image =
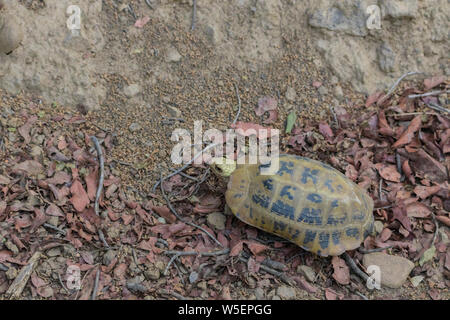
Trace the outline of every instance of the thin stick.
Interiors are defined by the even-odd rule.
[[[229,253],[229,249],[223,249],[223,250],[212,252],[206,252],[186,251],[187,252],[181,251],[165,251],[164,253],[167,255],[173,255],[169,261],[164,271],[164,275],[167,275],[170,267],[172,263],[181,256],[190,256],[188,255],[194,256],[192,255],[199,256],[204,256],[208,257],[213,256],[224,255]]]
[[[132,4],[128,4],[128,10],[129,12],[133,17],[136,21],[137,19],[137,17],[131,5]]]
[[[430,96],[439,95],[443,93],[450,93],[450,90],[440,90],[438,91],[433,91],[421,94],[417,94],[409,95],[408,98],[412,99],[417,98]]]
[[[371,249],[358,248],[358,251],[364,254],[366,254],[371,253],[385,251],[383,250],[389,249],[393,247],[393,245],[390,246],[377,248]]]
[[[424,112],[417,112],[405,113],[391,114],[387,114],[386,117],[399,117],[403,116],[420,115],[437,115],[436,113],[432,112],[428,112],[422,111]]]
[[[196,0],[193,0],[193,6],[192,17],[191,26],[191,30],[192,32],[195,28],[196,21],[197,9],[197,5]]]
[[[96,300],[97,295],[98,291],[99,280],[100,276],[100,268],[101,270],[100,266],[97,270],[95,281],[94,288],[92,293],[91,300]]]
[[[179,300],[186,300],[188,299],[183,296],[177,293],[168,291],[169,290],[161,289],[160,290],[161,294],[165,295],[172,296]]]
[[[426,103],[425,105],[430,108],[434,110],[440,111],[441,112],[450,113],[450,110],[446,108],[439,106],[433,103]]]
[[[235,86],[236,95],[238,100],[238,111],[234,120],[232,124],[235,125],[240,115],[241,109],[241,101],[239,93],[239,90],[237,84],[234,84]]]
[[[377,105],[379,105],[389,98],[392,93],[393,93],[395,89],[404,78],[408,76],[417,74],[421,74],[423,72],[412,71],[414,72],[408,72],[402,75],[393,85],[388,92],[381,100],[377,102]]]
[[[260,270],[262,270],[279,278],[287,284],[290,285],[294,284],[293,283],[293,281],[282,272],[275,270],[265,265],[261,264],[260,266]],[[239,259],[241,262],[248,263],[248,257],[247,259],[241,256],[240,255]]]
[[[435,214],[432,212],[431,211],[433,221],[435,225],[435,231],[432,242],[430,247],[432,247],[434,244],[437,238],[437,234],[438,234],[439,227]]]
[[[181,172],[177,173],[184,177],[195,181],[198,181],[198,178],[196,177],[191,176],[183,172]],[[172,171],[177,171],[174,169],[172,169]]]
[[[329,107],[330,111],[333,116],[335,122],[337,127],[339,128],[340,126],[340,124],[337,118],[337,116],[334,110],[334,107],[330,106]]]
[[[173,261],[175,262],[173,263],[176,269],[181,282],[184,286],[185,282],[186,281],[184,281],[182,273],[178,265],[177,261]]]
[[[215,256],[224,255],[228,254],[230,250],[227,248],[222,250],[211,252],[206,252],[186,251],[179,251],[169,250],[164,252],[164,254],[169,255],[177,255],[181,256],[192,255],[198,255],[202,257],[208,257]]]
[[[61,278],[61,276],[58,272],[58,277],[61,287],[70,295],[71,293],[68,289],[64,284]]]
[[[182,118],[172,117],[170,117],[163,116],[161,117],[167,120],[169,120],[176,121],[184,122],[186,121]]]
[[[163,274],[166,276],[168,273],[168,271],[171,265],[180,255],[181,254],[177,254],[173,255],[169,261],[169,262],[166,267]]]
[[[96,194],[94,209],[97,216],[100,216],[99,211],[99,199],[101,195],[103,189],[104,177],[104,159],[101,147],[98,140],[95,136],[90,136],[91,140],[94,144],[97,154],[100,166],[100,173],[99,182]],[[107,248],[109,248],[109,246],[105,239],[103,232],[100,228],[99,228],[98,232],[100,240],[102,241],[103,245]]]
[[[146,3],[150,9],[154,9],[153,8],[152,4],[150,0],[145,0]]]
[[[66,235],[66,231],[59,228],[48,223],[44,223],[43,226],[47,228],[51,229],[60,233],[64,235]]]
[[[210,237],[217,244],[221,247],[223,247],[223,245],[212,235],[206,230],[200,226],[199,226],[194,223],[185,220],[179,216],[177,212],[173,207],[170,201],[170,200],[164,191],[164,189],[162,185],[162,182],[166,179],[164,179],[161,174],[161,191],[166,201],[169,208],[174,215],[181,221],[202,231]]]

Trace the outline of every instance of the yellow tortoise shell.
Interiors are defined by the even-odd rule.
[[[231,175],[226,193],[226,202],[236,217],[248,224],[291,241],[304,249],[322,256],[337,256],[348,250],[352,250],[358,248],[363,240],[373,231],[373,200],[358,186],[337,170],[323,163],[310,159],[293,155],[284,154],[279,157],[279,169],[274,175],[261,175],[261,165],[256,164],[239,166]]]

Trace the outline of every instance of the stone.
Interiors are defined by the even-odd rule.
[[[396,57],[394,52],[390,46],[386,43],[384,43],[378,47],[377,50],[378,63],[381,70],[386,73],[393,72],[394,70]]]
[[[209,226],[218,230],[224,230],[225,228],[226,216],[219,212],[215,212],[210,214],[207,217],[207,222]]]
[[[14,243],[8,240],[8,241],[5,242],[5,246],[11,251],[12,251],[14,255],[17,255],[19,253],[19,249],[18,248]]]
[[[59,217],[55,216],[51,216],[47,221],[47,223],[56,227],[58,226],[59,222]]]
[[[377,219],[374,223],[374,227],[376,234],[380,234],[382,231],[384,227],[383,222],[382,222],[378,220]]]
[[[413,287],[417,287],[422,281],[424,278],[425,277],[420,275],[418,276],[412,277],[410,280],[413,286]]]
[[[124,94],[129,98],[131,98],[139,94],[141,90],[140,86],[137,84],[132,84],[124,88]]]
[[[155,266],[161,273],[165,271],[166,266],[164,262],[159,260],[157,262],[156,260]]]
[[[338,100],[342,100],[344,98],[344,94],[341,86],[337,85],[334,89],[334,94]]]
[[[281,298],[279,296],[275,295],[272,297],[272,300],[281,300]]]
[[[168,106],[167,109],[170,115],[171,116],[176,118],[180,118],[182,115],[181,111],[177,108],[172,106]]]
[[[7,271],[5,273],[6,277],[10,280],[12,280],[16,278],[18,274],[18,270],[17,269],[13,267],[9,267]]]
[[[166,58],[166,62],[179,62],[182,58],[182,57],[176,48],[172,47],[170,47],[167,52]]]
[[[365,13],[362,8],[363,7],[357,4],[362,1],[357,1],[355,5],[348,5],[345,11],[341,8],[335,5],[326,9],[324,8],[315,11],[309,18],[308,23],[313,27],[327,29],[331,31],[336,31],[355,36],[366,36],[368,33],[366,26],[366,20]]]
[[[40,159],[43,154],[43,152],[42,148],[36,145],[34,145],[31,150],[31,156],[35,159]]]
[[[21,43],[23,39],[23,31],[22,27],[18,22],[14,15],[7,12],[6,14],[2,13],[0,17],[0,54],[8,54],[17,48]]]
[[[418,0],[381,0],[380,2],[382,10],[386,15],[394,19],[399,18],[416,18],[418,13]]]
[[[134,292],[143,293],[147,292],[148,290],[146,286],[142,284],[142,283],[144,279],[142,276],[137,276],[133,278],[127,280],[126,285],[128,289]]]
[[[132,132],[136,132],[140,130],[141,128],[141,126],[137,123],[133,123],[129,126],[129,130]]]
[[[320,95],[327,95],[328,93],[328,89],[324,86],[320,86],[322,87],[319,87],[318,91]]]
[[[299,273],[304,276],[310,282],[314,282],[316,277],[316,273],[315,272],[311,267],[304,265],[299,265],[297,268],[297,273]]]
[[[110,265],[113,260],[116,256],[116,252],[113,250],[108,250],[103,256],[102,260],[104,265],[108,266],[109,265]]]
[[[149,266],[147,270],[144,272],[144,276],[148,279],[153,280],[157,280],[159,279],[161,274],[159,269],[155,266],[151,265],[152,266]]]
[[[197,287],[200,289],[205,290],[207,289],[207,285],[206,281],[201,281],[197,283]]]
[[[52,257],[60,256],[61,255],[61,251],[59,247],[54,247],[56,248],[53,248],[47,251],[46,254],[47,256]]]
[[[295,299],[296,295],[295,290],[294,288],[287,286],[283,285],[277,288],[276,295],[280,297],[281,299],[286,300],[290,300]]]
[[[265,293],[263,289],[259,287],[254,290],[254,294],[257,300],[264,300],[265,298]]]
[[[291,87],[288,87],[286,90],[285,96],[287,100],[292,102],[295,101],[297,95],[295,89]]]
[[[368,268],[368,266],[373,265],[380,267],[381,285],[391,288],[397,288],[401,287],[406,280],[410,273],[414,267],[414,263],[409,260],[405,258],[386,254],[381,252],[374,252],[376,253],[365,254],[363,257],[363,263],[364,267]]]
[[[160,217],[157,219],[159,223],[160,222],[162,224],[166,224],[166,222],[165,218],[161,217]]]

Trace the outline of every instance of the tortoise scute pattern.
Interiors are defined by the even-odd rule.
[[[226,201],[234,214],[242,221],[253,226],[291,241],[303,248],[321,256],[334,256],[339,255],[345,251],[356,249],[361,243],[373,230],[373,201],[362,189],[337,170],[323,163],[310,159],[292,155],[280,155],[279,170],[273,175],[261,175],[259,165],[244,165],[238,168],[231,176],[226,194]]]

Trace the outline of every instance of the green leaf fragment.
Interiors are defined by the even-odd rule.
[[[297,112],[293,111],[288,115],[287,120],[286,126],[286,130],[285,132],[289,134],[292,130],[296,120],[296,113]]]
[[[422,266],[427,262],[431,260],[432,260],[435,255],[436,249],[434,245],[432,246],[424,252],[419,261],[419,265]]]

